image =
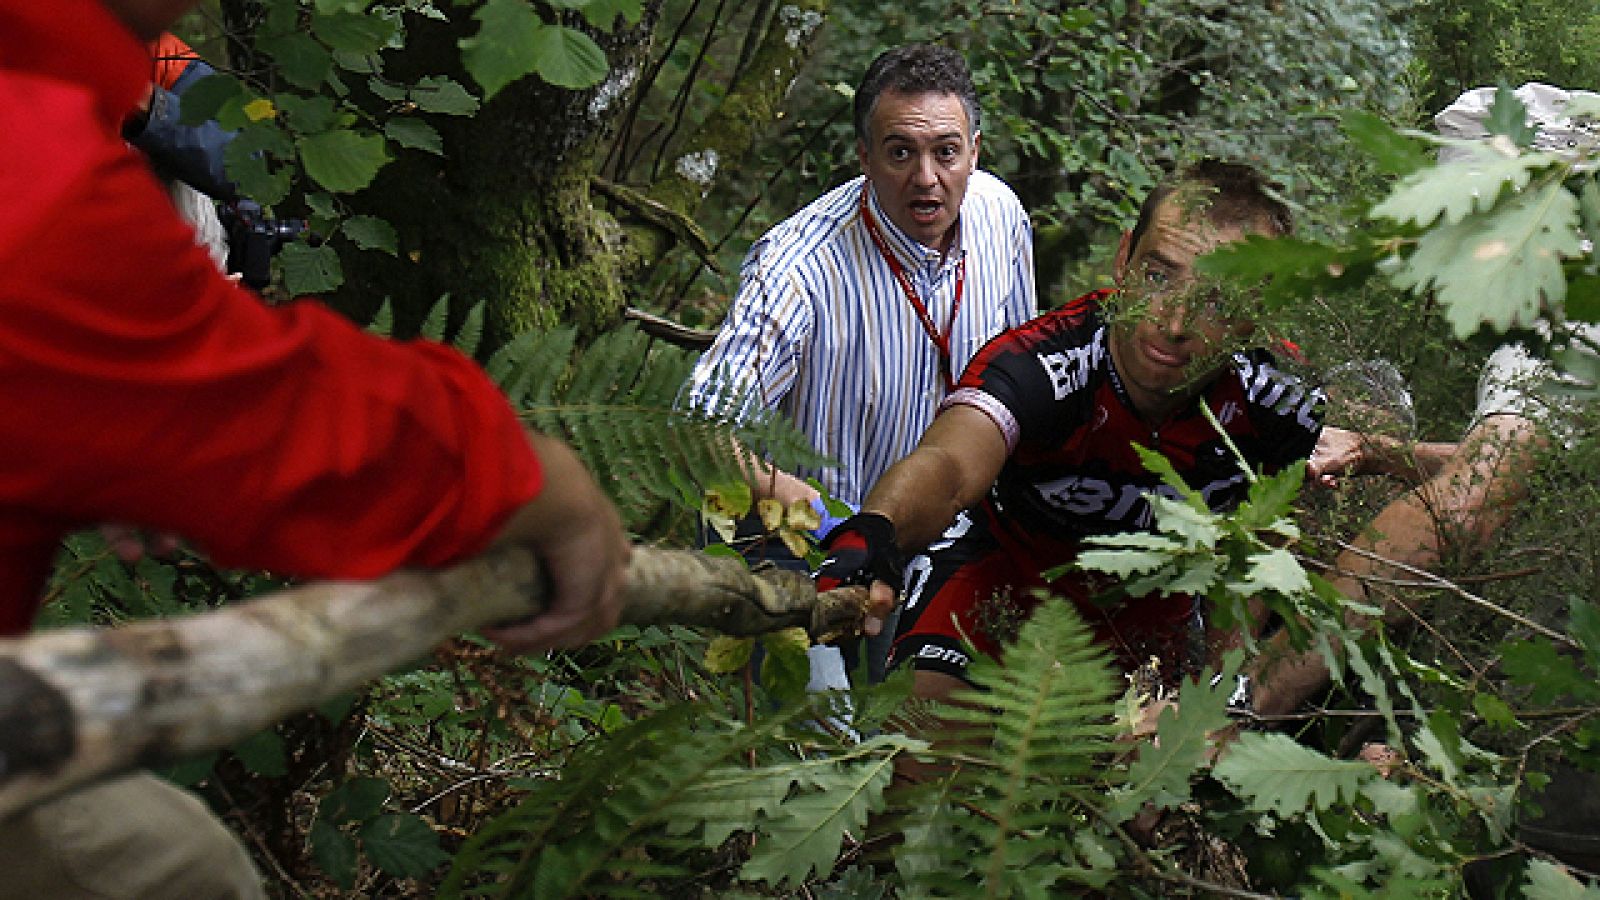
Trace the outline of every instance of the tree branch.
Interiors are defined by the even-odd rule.
[[[543,608],[547,589],[541,568],[528,550],[512,546],[442,572],[402,572],[371,583],[329,582],[295,588],[234,606],[178,619],[144,621],[113,629],[65,629],[0,641],[0,819],[69,788],[128,769],[182,759],[239,740],[288,715],[311,707],[425,655],[439,641],[466,630],[535,614]],[[642,546],[634,551],[624,598],[623,622],[639,625],[675,624],[715,628],[733,634],[751,634],[799,626],[818,636],[852,629],[860,622],[867,595],[861,587],[818,594],[801,573],[771,570],[755,575],[738,559]]]

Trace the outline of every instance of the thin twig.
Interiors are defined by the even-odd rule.
[[[1342,540],[1324,538],[1329,542],[1342,549],[1372,561],[1389,566],[1412,575],[1419,579],[1418,586],[1439,588],[1453,593],[1459,597],[1573,649],[1581,650],[1582,646],[1568,636],[1538,623],[1522,615],[1468,591],[1451,581],[1421,568],[1386,557]],[[1368,580],[1370,576],[1346,573],[1362,580]],[[1381,579],[1372,576],[1374,583],[1382,583]]]

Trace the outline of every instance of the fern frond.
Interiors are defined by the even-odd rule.
[[[459,853],[443,895],[460,897],[468,877],[501,876],[493,893],[504,897],[649,896],[649,878],[685,874],[677,861],[701,847],[720,847],[736,831],[754,830],[759,846],[746,874],[769,881],[802,880],[812,871],[830,871],[846,831],[862,827],[869,811],[879,806],[896,755],[922,745],[904,736],[883,736],[853,747],[831,745],[826,756],[802,759],[783,749],[798,731],[796,723],[818,716],[825,698],[813,698],[749,725],[705,715],[688,706],[651,716],[605,737],[599,745],[566,761],[560,781],[538,782],[522,804],[483,827]],[[759,747],[773,757],[761,765],[748,765],[745,754]]]
[[[742,422],[709,416],[675,406],[695,362],[692,354],[654,341],[631,326],[601,336],[579,353],[574,353],[575,330],[560,329],[536,336],[524,334],[502,347],[485,367],[537,429],[566,438],[618,504],[631,524],[641,521],[664,502],[682,502],[686,493],[697,495],[707,486],[743,477],[735,442],[757,450],[783,469],[824,462],[797,430],[776,416],[758,416]]]
[[[476,358],[482,347],[486,302],[480,302],[471,306],[461,327],[451,339],[451,345],[468,357]]]
[[[393,335],[394,325],[392,304],[390,298],[386,297],[365,330],[371,333],[387,337]]]
[[[1106,772],[1101,762],[1112,748],[1115,684],[1104,648],[1095,644],[1092,632],[1070,604],[1054,599],[1038,607],[1005,657],[1005,667],[976,665],[970,675],[983,692],[965,695],[966,706],[946,708],[944,718],[968,726],[955,740],[992,732],[993,743],[972,748],[972,761],[958,772],[950,795],[961,807],[925,812],[954,834],[966,852],[938,854],[940,862],[912,887],[933,896],[951,896],[981,890],[986,897],[1040,893],[1058,879],[1088,880],[1082,873],[1099,865],[1079,853],[1072,836],[1088,824],[1079,799],[1090,786],[1101,790]],[[910,845],[901,851],[924,855],[933,850]]]
[[[440,296],[429,311],[423,323],[420,333],[421,337],[433,341],[443,343],[448,319],[450,294],[446,293]]]

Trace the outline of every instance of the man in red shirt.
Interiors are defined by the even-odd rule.
[[[118,129],[150,84],[147,47],[193,0],[0,0],[0,398],[0,634],[25,632],[32,621],[55,547],[66,533],[99,522],[120,522],[185,535],[222,564],[310,577],[367,578],[403,566],[445,566],[506,540],[528,544],[546,564],[554,586],[552,609],[533,620],[493,630],[491,636],[517,651],[583,643],[614,625],[628,545],[616,513],[569,449],[556,440],[526,433],[498,391],[471,361],[439,345],[377,340],[313,302],[270,308],[217,272],[137,153],[123,144]],[[241,848],[196,800],[146,775],[94,786],[0,824],[0,894],[37,897],[260,896],[260,884]]]

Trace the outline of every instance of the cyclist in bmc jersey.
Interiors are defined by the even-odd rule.
[[[1310,455],[1320,430],[1321,395],[1279,371],[1266,351],[1228,352],[1252,332],[1251,322],[1228,319],[1213,297],[1202,304],[1193,295],[1192,261],[1217,246],[1256,233],[1279,235],[1290,229],[1288,212],[1248,167],[1207,161],[1150,195],[1134,231],[1124,236],[1115,266],[1125,300],[1149,303],[1142,316],[1107,317],[1101,307],[1118,292],[1097,291],[994,339],[976,356],[917,448],[875,484],[858,514],[829,535],[827,558],[817,572],[819,588],[870,582],[880,607],[905,582],[905,605],[891,661],[914,666],[918,695],[941,698],[962,684],[970,647],[993,656],[1032,609],[1032,588],[1047,585],[1040,573],[1073,561],[1084,536],[1150,529],[1152,513],[1148,495],[1169,490],[1141,463],[1134,444],[1159,452],[1214,510],[1232,509],[1247,495],[1248,479],[1227,443],[1230,439],[1248,463],[1272,471]],[[1049,583],[1052,593],[1070,597],[1127,669],[1155,655],[1171,675],[1193,660],[1199,609],[1191,597],[1156,595],[1101,601],[1112,584],[1075,572]],[[928,549],[903,569],[899,547]],[[1227,434],[1225,441],[1200,410],[1203,402]]]

